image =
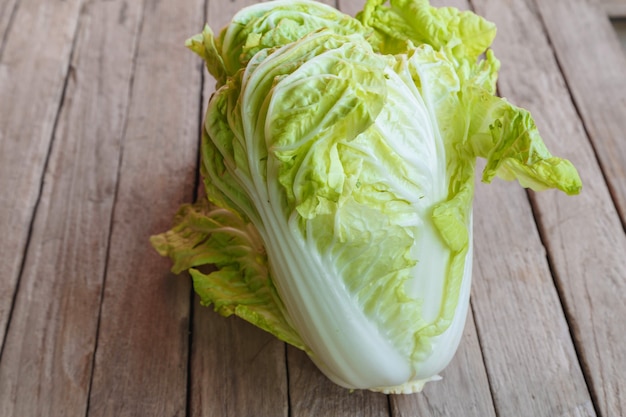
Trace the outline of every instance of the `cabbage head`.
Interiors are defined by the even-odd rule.
[[[201,148],[201,172],[207,194],[198,203],[181,207],[172,229],[151,239],[156,250],[174,261],[173,272],[189,271],[203,304],[226,316],[234,314],[306,352],[323,373],[342,387],[397,393],[417,392],[447,365],[456,351],[467,315],[472,267],[472,204],[476,158],[486,159],[482,180],[489,183],[495,176],[538,190],[557,188],[569,194],[579,193],[582,184],[572,163],[549,154],[529,113],[494,94],[499,63],[490,49],[496,26],[477,15],[452,8],[435,8],[420,0],[369,0],[355,19],[317,1],[276,1],[246,7],[216,36],[208,26],[186,45],[202,57],[217,83],[206,113]]]

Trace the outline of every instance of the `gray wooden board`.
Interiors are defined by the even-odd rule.
[[[39,196],[44,168],[48,154],[68,72],[72,43],[76,30],[81,0],[69,0],[56,7],[41,5],[39,0],[23,0],[13,17],[12,30],[6,34],[6,40],[0,61],[0,121],[0,191],[0,233],[8,238],[0,239],[0,268],[3,278],[0,282],[0,343],[3,343],[14,296],[16,290],[35,207]],[[21,35],[22,28],[47,27],[46,42],[32,42],[31,38]]]
[[[5,407],[3,415],[38,416],[79,416],[85,414],[97,325],[100,296],[106,261],[106,253],[121,138],[133,64],[133,40],[138,30],[140,2],[129,6],[120,1],[93,3],[83,10],[64,101],[57,126],[49,164],[28,250],[0,368],[0,401]],[[125,8],[125,21],[119,21],[121,8]],[[129,44],[129,48],[116,48],[117,44]]]
[[[199,304],[196,296],[196,304],[194,310],[193,336],[191,364],[191,415],[220,417],[263,416],[288,417],[288,413],[287,372],[285,361],[285,345],[274,337],[234,316],[226,318]]]
[[[0,3],[0,58],[2,55],[2,51],[4,47],[5,42],[7,33],[15,15],[17,9],[18,1],[16,0],[6,0]]]
[[[147,1],[139,39],[133,83],[113,218],[109,252],[89,407],[89,416],[181,416],[187,413],[187,379],[190,288],[189,281],[178,279],[167,272],[170,266],[169,260],[162,258],[149,246],[149,236],[167,230],[177,207],[182,203],[191,201],[195,184],[198,132],[200,78],[197,61],[182,46],[187,35],[202,25],[203,1],[187,2],[184,8],[176,0],[164,0],[157,2]]]
[[[289,375],[290,415],[294,417],[312,417],[316,416],[343,417],[357,416],[361,417],[386,417],[390,415],[387,395],[366,390],[358,390],[352,391],[339,386],[332,382],[318,370],[304,352],[290,346],[287,351]]]
[[[577,110],[596,152],[606,179],[622,219],[622,223],[626,225],[626,55],[622,50],[616,31],[609,22],[600,4],[578,0],[555,0],[548,2],[537,2],[537,7],[540,13],[560,67],[564,75]],[[557,26],[557,22],[566,11],[573,10],[569,19]]]
[[[619,18],[623,19],[626,18],[626,0],[598,0],[599,5],[600,5],[608,16],[612,18]],[[593,5],[598,4],[592,2]]]
[[[472,297],[477,326],[497,415],[507,416],[550,417],[558,416],[595,415],[560,302],[541,241],[531,214],[531,208],[525,192],[513,184],[497,180],[489,185],[479,184],[476,191],[475,218],[475,269]]]
[[[538,207],[556,207],[550,210],[542,209],[539,218],[562,295],[575,339],[584,364],[599,412],[604,416],[626,415],[626,379],[623,374],[626,364],[626,338],[625,329],[626,307],[623,295],[626,291],[626,236],[618,218],[618,211],[621,216],[622,225],[626,223],[626,93],[626,57],[615,38],[613,29],[596,4],[578,0],[558,1],[537,3],[560,66],[585,129],[571,129],[569,125],[559,124],[559,115],[574,114],[574,108],[562,107],[552,123],[545,119],[545,124],[550,126],[553,137],[564,137],[570,140],[555,140],[555,151],[565,154],[578,161],[583,181],[596,185],[585,189],[582,196],[574,201],[566,199],[553,199],[548,195],[536,195],[535,202]],[[572,17],[557,30],[553,29],[561,15],[569,10],[573,10]],[[619,210],[611,204],[611,197],[606,187],[597,185],[605,178]],[[591,141],[598,158],[596,159],[585,133]]]
[[[614,329],[619,327],[619,317],[624,317],[624,303],[619,300],[618,291],[624,289],[624,235],[596,159],[554,56],[554,52],[544,32],[538,10],[533,2],[516,2],[514,7],[488,2],[476,1],[477,10],[495,21],[501,28],[495,49],[504,63],[499,84],[501,93],[520,105],[530,109],[549,147],[557,154],[571,159],[579,169],[584,183],[595,185],[591,188],[584,188],[580,196],[570,198],[553,192],[532,194],[535,213],[541,227],[543,242],[547,247],[555,279],[568,316],[568,324],[574,336],[577,349],[582,355],[583,366],[600,415],[615,415],[612,410],[620,410],[620,389],[623,384],[617,370],[625,363],[619,336]],[[580,413],[591,413],[591,407],[581,398],[575,402],[570,403],[570,407],[580,407]],[[607,396],[600,401],[598,391]],[[566,408],[572,413],[578,408]],[[585,54],[584,50],[578,49],[578,53]]]

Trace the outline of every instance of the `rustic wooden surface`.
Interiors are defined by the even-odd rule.
[[[600,0],[604,10],[612,18],[626,18],[626,3],[622,0]]]
[[[494,1],[436,0],[436,4],[473,9],[499,25],[494,50],[502,62],[498,92],[532,112],[550,149],[574,162],[583,177],[584,193],[572,199],[557,192],[531,193],[509,183],[477,184],[475,204],[475,260],[471,308],[460,349],[440,382],[430,384],[420,394],[388,396],[367,391],[351,393],[328,382],[303,354],[236,318],[224,319],[201,305],[192,293],[188,277],[169,274],[169,261],[158,256],[148,244],[148,236],[166,229],[179,203],[194,201],[198,187],[197,150],[201,117],[214,84],[197,58],[182,46],[187,37],[200,31],[205,21],[217,30],[251,0],[147,0],[134,3],[122,0],[0,0],[0,234],[0,416],[429,416],[626,416],[626,233],[626,56],[606,15],[625,17],[623,0],[528,0]],[[352,15],[361,8],[362,0],[324,0]]]

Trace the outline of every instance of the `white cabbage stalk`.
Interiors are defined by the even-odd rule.
[[[209,102],[202,145],[201,168],[208,199],[180,210],[173,229],[151,239],[158,251],[174,259],[174,272],[190,269],[195,289],[206,306],[211,304],[224,316],[235,314],[303,350],[330,379],[343,387],[397,393],[415,392],[435,378],[452,359],[461,338],[469,302],[472,262],[472,205],[475,159],[483,156],[487,161],[482,180],[488,182],[497,175],[537,190],[556,187],[572,195],[581,190],[579,177],[570,162],[550,155],[527,112],[494,95],[498,62],[488,48],[496,31],[493,25],[476,15],[449,8],[435,9],[422,0],[390,1],[369,1],[356,20],[318,2],[300,1],[265,2],[242,10],[217,38],[208,27],[187,45],[205,59],[207,67],[217,80],[217,90]],[[196,267],[208,264],[216,266],[212,273],[201,272]]]

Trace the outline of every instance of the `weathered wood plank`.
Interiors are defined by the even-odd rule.
[[[612,258],[623,258],[623,234],[595,158],[542,28],[534,4],[525,1],[507,5],[476,0],[475,5],[479,12],[496,22],[500,30],[494,47],[503,64],[499,85],[502,94],[509,97],[516,103],[531,110],[548,145],[557,154],[571,159],[579,169],[584,182],[594,185],[591,189],[584,189],[582,195],[572,198],[553,192],[534,194],[535,214],[542,226],[542,234],[555,275],[562,291],[579,291],[580,298],[571,301],[565,298],[566,308],[570,311],[578,301],[583,303],[575,316],[569,311],[569,324],[576,338],[579,352],[581,347],[576,328],[584,323],[596,325],[592,333],[602,335],[591,337],[585,332],[586,344],[591,345],[612,336],[611,326],[615,327],[617,319],[598,313],[613,308],[623,309],[623,304],[604,294],[614,285],[609,283],[624,276],[624,266]],[[490,284],[484,279],[486,286],[479,293],[497,290],[490,298],[506,297],[504,284],[512,286],[509,292],[527,304],[519,313],[527,324],[540,323],[538,327],[529,328],[530,333],[516,343],[529,345],[522,377],[508,374],[502,383],[491,376],[497,410],[517,410],[510,405],[525,405],[519,400],[509,400],[520,396],[520,391],[510,392],[518,387],[507,382],[516,378],[525,381],[525,386],[534,386],[534,380],[543,388],[541,393],[527,392],[524,402],[553,408],[548,415],[575,414],[592,414],[594,410],[588,399],[587,389],[578,376],[578,364],[573,364],[565,331],[558,319],[562,314],[556,306],[550,283],[546,277],[544,252],[529,252],[526,257],[500,271],[505,277],[515,273],[512,283]],[[481,187],[485,204],[496,205],[494,209],[510,217],[505,239],[521,241],[521,249],[532,246],[521,239],[531,230],[535,241],[534,225],[518,228],[520,215],[513,212],[512,208],[502,208],[491,188]],[[502,348],[490,347],[487,326],[478,326],[490,374],[496,368],[506,370],[506,361],[496,354]],[[508,247],[501,245],[488,250],[494,257]],[[519,332],[525,331],[522,326],[516,327],[513,322],[506,325],[507,330],[514,328]],[[609,372],[603,376],[617,375],[609,369],[614,363],[598,369]],[[510,207],[519,207],[526,202],[516,198]],[[543,360],[546,351],[555,357]],[[562,368],[570,369],[571,375],[561,372]],[[605,344],[602,349],[617,350]],[[528,360],[534,356],[538,357],[536,363]],[[609,279],[604,285],[599,276]],[[589,286],[594,288],[590,295]]]
[[[626,380],[622,372],[626,367],[626,335],[623,331],[626,308],[623,296],[626,292],[626,237],[606,187],[602,186],[604,178],[608,183],[621,216],[622,224],[626,224],[626,86],[626,56],[620,48],[609,22],[594,2],[568,1],[536,2],[576,107],[562,107],[559,112],[572,118],[576,109],[584,123],[584,129],[579,125],[564,125],[567,119],[550,114],[540,120],[548,127],[551,137],[562,137],[568,140],[555,141],[554,149],[577,160],[583,181],[594,185],[586,188],[580,197],[573,201],[554,200],[546,195],[538,195],[533,199],[540,210],[539,219],[571,325],[572,331],[584,364],[598,411],[604,416],[626,415]],[[585,133],[589,135],[600,160],[601,172]],[[550,106],[554,103],[547,99],[541,103]],[[564,13],[568,13],[569,19],[558,18]],[[567,91],[559,91],[565,97]]]
[[[138,31],[140,2],[129,4],[123,1],[92,2],[83,10],[63,106],[61,110],[42,194],[34,224],[25,264],[0,367],[0,402],[5,416],[84,416],[87,404],[102,284],[122,133],[133,64],[133,40]]]
[[[625,414],[624,382],[619,370],[626,367],[626,355],[622,347],[626,341],[623,332],[616,330],[623,327],[622,318],[626,316],[626,310],[621,295],[626,289],[624,255],[626,248],[624,234],[595,157],[563,81],[558,74],[559,70],[537,20],[528,16],[536,13],[530,5],[527,11],[507,9],[493,11],[496,18],[508,21],[500,37],[521,46],[515,54],[508,48],[502,47],[499,54],[512,65],[503,69],[504,76],[500,86],[504,93],[520,99],[520,104],[536,111],[536,120],[555,152],[571,159],[577,166],[585,183],[594,185],[584,189],[581,195],[573,199],[550,193],[533,194],[538,218],[570,323],[599,412],[606,416]],[[542,3],[541,10],[546,24],[555,26],[555,30],[575,36],[574,32],[583,29],[578,26],[570,27],[577,18],[559,19],[545,10]],[[569,76],[570,91],[585,89],[578,84],[591,83],[602,91],[603,75],[595,82],[578,76]],[[577,47],[577,53],[584,57],[593,54],[591,50],[607,46],[581,43]],[[622,122],[623,114],[595,115],[613,126]],[[564,54],[562,40],[551,39],[558,56]],[[561,58],[561,69],[573,65]],[[611,80],[613,69],[607,69],[607,80]],[[604,145],[597,139],[596,151]],[[584,114],[586,106],[579,106],[580,113]],[[614,98],[622,89],[608,96]],[[597,17],[607,25],[606,18]],[[586,125],[589,134],[595,132]],[[605,132],[597,137],[605,139]],[[531,84],[523,80],[535,80]],[[569,3],[566,7],[576,6]]]
[[[526,194],[514,184],[495,181],[489,185],[479,184],[476,189],[475,220],[475,275],[472,299],[483,355],[486,364],[497,416],[519,415],[537,417],[572,416],[591,416],[595,415],[554,284]]]
[[[191,415],[199,417],[210,416],[218,417],[263,416],[288,417],[288,409],[287,376],[285,362],[285,345],[271,335],[235,317],[224,318],[196,302],[193,320],[190,397]]]
[[[70,55],[77,25],[81,0],[69,0],[56,5],[38,0],[23,0],[13,18],[12,31],[8,32],[0,63],[0,162],[0,232],[6,238],[0,239],[0,270],[2,274],[0,281],[0,343],[4,342],[4,337],[19,276],[35,207],[40,193],[42,178],[69,68]],[[46,42],[33,42],[32,37],[24,35],[24,28],[46,28]]]
[[[626,1],[622,0],[600,0],[599,2],[605,13],[611,18],[626,18]]]
[[[358,12],[362,10],[366,0],[336,0],[336,7],[344,13],[349,14],[347,15],[355,16]]]
[[[89,416],[181,416],[187,413],[187,378],[190,289],[188,280],[178,279],[167,272],[171,265],[170,261],[159,256],[149,245],[149,236],[167,229],[178,206],[182,203],[191,201],[195,184],[198,134],[200,75],[198,61],[182,46],[189,34],[201,27],[204,3],[200,0],[189,2],[183,8],[176,0],[160,0],[146,3],[137,57],[112,227],[109,254],[89,407]]]
[[[537,2],[537,7],[541,14],[558,60],[583,122],[600,160],[601,165],[624,224],[626,226],[626,140],[626,66],[626,55],[622,50],[616,32],[609,22],[600,4],[583,0],[561,0],[548,2]],[[562,19],[563,14],[568,13],[568,19]]]
[[[625,54],[626,52],[626,16],[625,18],[618,20],[614,20],[611,22],[613,27],[617,33],[619,41],[624,52]]]
[[[468,0],[430,0],[430,5],[437,7],[455,7],[461,10],[471,10],[470,3],[469,5]]]
[[[549,258],[554,271],[570,325],[596,406],[601,416],[615,416],[626,415],[626,399],[624,395],[626,384],[622,370],[626,368],[626,336],[623,331],[626,308],[623,295],[626,291],[626,265],[624,261],[626,252],[626,242],[618,216],[611,203],[607,188],[602,186],[601,175],[592,154],[588,153],[587,160],[578,163],[581,174],[588,184],[596,184],[585,189],[579,200],[574,202],[555,201],[554,196],[539,194],[532,197],[539,211],[537,216],[545,243],[549,249]],[[556,152],[561,146],[553,146]],[[573,146],[584,146],[581,142]]]
[[[18,0],[7,0],[0,2],[0,57],[2,56],[2,52],[4,48],[5,41],[7,33],[17,9]]]
[[[361,417],[388,417],[390,413],[387,395],[364,390],[351,391],[335,384],[319,371],[305,353],[289,345],[287,352],[289,375],[290,415],[294,417],[311,417],[315,416],[344,417],[356,416]]]

